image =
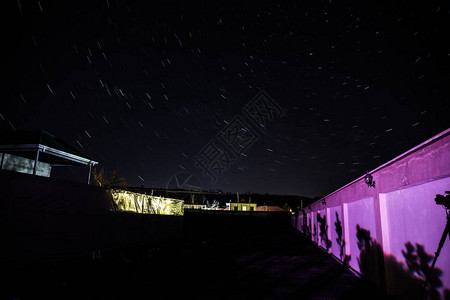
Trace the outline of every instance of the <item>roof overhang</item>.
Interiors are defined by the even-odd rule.
[[[48,154],[46,155],[57,157],[70,162],[82,165],[90,165],[92,166],[98,164],[96,161],[70,153],[50,147],[45,145],[39,144],[19,144],[17,145],[0,145],[0,152],[10,153],[11,152],[38,152]],[[66,165],[60,163],[55,165]]]

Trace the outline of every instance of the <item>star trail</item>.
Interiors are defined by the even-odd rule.
[[[5,50],[0,112],[0,130],[46,130],[97,160],[100,166],[108,170],[117,170],[133,186],[166,187],[179,174],[195,177],[195,186],[208,190],[304,195],[309,196],[325,195],[449,127],[449,70],[450,50],[446,41],[450,35],[448,4],[436,2],[414,3],[383,1],[360,2],[356,1],[265,1],[252,3],[233,1],[202,2],[170,1],[19,1],[8,10],[11,21],[4,31]],[[239,148],[228,147],[226,151],[234,155],[220,159],[222,169],[212,179],[196,160],[210,142],[223,146],[225,132],[237,123],[246,133],[239,136]],[[281,111],[262,127],[245,109],[262,90]],[[54,175],[64,177],[75,177],[86,170],[54,168]]]

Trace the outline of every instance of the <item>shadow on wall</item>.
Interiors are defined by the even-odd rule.
[[[303,218],[302,231],[306,236],[308,239],[312,239],[311,238],[310,224],[308,224],[308,220],[306,212],[303,209],[302,214],[303,212]]]
[[[379,274],[384,274],[383,259],[383,251],[381,245],[376,242],[370,235],[370,231],[363,228],[358,225],[356,227],[357,231],[356,235],[357,239],[357,245],[360,252],[359,258],[357,258],[358,263],[361,273],[365,274],[371,280],[378,283],[382,286],[384,286],[383,278],[379,278]]]
[[[341,221],[340,221],[338,212],[336,212],[336,216],[335,229],[337,236],[336,241],[339,247],[340,254],[340,258],[344,265],[347,267],[351,258],[351,255],[345,255],[345,247],[346,243],[344,238],[343,237],[343,229]]]
[[[317,231],[316,224],[314,224],[313,229],[313,238],[316,243],[318,243],[317,235]]]
[[[319,227],[319,235],[321,239],[322,240],[320,241],[325,243],[325,247],[327,251],[331,248],[332,244],[332,241],[328,239],[328,228],[326,216],[325,214],[322,218],[320,214],[317,214],[317,218]]]
[[[410,242],[405,243],[405,248],[402,253],[406,263],[406,269],[404,263],[397,260],[395,256],[384,254],[381,245],[376,242],[370,235],[370,231],[357,225],[357,232],[358,246],[360,253],[358,260],[360,271],[370,279],[385,285],[390,294],[397,295],[402,295],[405,299],[448,299],[450,300],[450,290],[446,289],[443,292],[443,298],[440,293],[443,287],[441,279],[443,272],[440,268],[435,268],[430,276],[429,274],[433,256],[426,252],[423,245],[417,243],[414,245]],[[389,277],[384,280],[377,278],[378,274],[388,274]],[[426,281],[429,283],[424,287]],[[384,257],[384,266],[383,263],[383,255]]]

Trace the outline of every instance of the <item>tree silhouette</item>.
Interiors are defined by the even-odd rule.
[[[118,180],[118,184],[120,188],[125,190],[128,189],[129,186],[127,181],[125,177],[121,176]]]
[[[316,224],[314,224],[313,229],[313,238],[316,243],[317,241],[317,231]]]
[[[440,278],[443,273],[441,269],[435,268],[429,278],[428,278],[432,260],[433,260],[433,256],[426,252],[423,245],[416,243],[414,247],[411,242],[405,244],[406,251],[402,249],[402,253],[406,261],[407,266],[412,275],[418,278],[421,282],[422,287],[427,280],[428,284],[425,288],[425,292],[429,299],[441,299],[439,291],[443,284]]]
[[[128,184],[126,178],[122,176],[118,178],[118,171],[113,169],[110,173],[103,168],[99,169],[95,168],[92,171],[92,176],[95,182],[99,187],[103,187],[110,188],[114,185],[118,185],[121,189],[126,189],[128,188]]]
[[[358,225],[356,226],[357,232],[357,245],[360,252],[359,258],[357,258],[360,271],[373,281],[379,283],[381,282],[379,276],[384,272],[383,263],[383,252],[382,248],[371,236],[369,230],[362,228]]]
[[[311,239],[311,229],[310,231],[311,226],[310,221],[308,224],[308,220],[306,212],[303,209],[303,231],[306,236],[310,239]]]
[[[325,214],[322,218],[320,214],[319,215],[318,213],[317,218],[319,225],[319,235],[322,241],[326,242],[325,243],[326,249],[328,253],[328,249],[331,247],[332,241],[328,239],[328,235],[327,230],[328,232],[328,227],[326,217],[326,215]]]
[[[443,284],[440,278],[444,272],[441,269],[435,268],[430,278],[428,278],[428,285],[424,287],[430,269],[433,256],[425,251],[424,246],[417,243],[414,245],[410,242],[405,243],[405,248],[402,252],[406,265],[398,260],[393,255],[383,254],[381,245],[372,238],[369,230],[363,228],[357,225],[357,243],[360,253],[358,260],[360,271],[374,281],[378,279],[380,284],[386,284],[391,293],[402,296],[402,299],[426,299],[437,300],[441,299],[440,289],[442,289]],[[443,291],[444,299],[450,299],[450,290],[446,289]],[[378,278],[378,274],[384,274],[388,277],[386,283],[383,278]],[[384,260],[384,267],[381,265]]]
[[[340,221],[338,212],[336,212],[336,216],[335,229],[337,236],[336,241],[339,247],[340,253],[340,258],[342,262],[343,260],[344,265],[348,265],[348,263],[350,260],[351,256],[349,255],[345,255],[345,247],[346,243],[343,237],[343,229],[341,221]]]

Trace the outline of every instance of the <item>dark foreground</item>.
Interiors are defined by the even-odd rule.
[[[381,299],[381,294],[378,289],[368,282],[355,276],[349,271],[286,224],[271,225],[265,221],[241,218],[222,220],[216,216],[201,216],[195,215],[186,215],[184,239],[170,243],[134,245],[120,249],[114,249],[95,254],[95,260],[91,254],[66,260],[41,262],[19,267],[7,267],[6,279],[2,280],[2,298],[11,299],[90,299],[94,298],[103,299],[369,299]]]

